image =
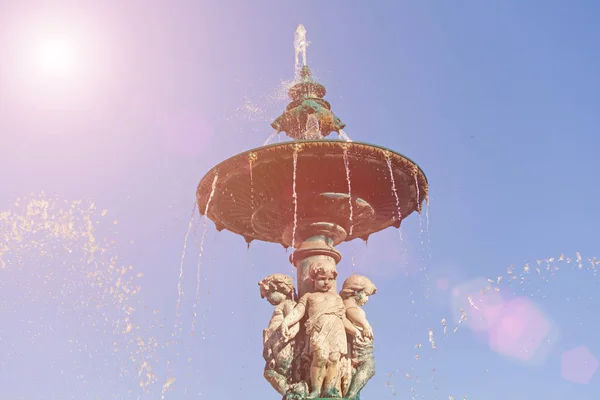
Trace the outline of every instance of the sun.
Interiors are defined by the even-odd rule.
[[[36,39],[32,48],[31,59],[32,67],[38,75],[44,76],[50,78],[66,78],[73,77],[77,72],[80,54],[75,38],[66,36],[41,36]]]
[[[7,76],[7,84],[0,88],[1,95],[13,102],[31,109],[55,110],[92,108],[107,100],[114,87],[116,59],[121,43],[117,40],[110,20],[103,19],[101,15],[81,9],[66,14],[60,11],[41,10],[36,11],[23,9],[15,12],[6,24],[0,24],[0,64],[6,67],[3,73]]]

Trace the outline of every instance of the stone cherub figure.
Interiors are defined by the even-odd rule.
[[[360,335],[360,330],[346,319],[346,309],[342,299],[337,293],[330,291],[334,286],[337,275],[335,265],[321,264],[317,262],[309,266],[309,276],[313,284],[314,292],[303,295],[294,309],[286,316],[281,324],[281,331],[284,337],[288,338],[293,336],[292,328],[307,314],[308,317],[304,324],[308,341],[308,350],[311,358],[310,373],[310,392],[306,398],[331,397],[340,397],[341,393],[338,392],[341,366],[341,358],[346,356],[348,351],[346,331],[351,335]]]
[[[370,296],[376,293],[377,289],[375,286],[367,277],[359,275],[352,275],[345,280],[340,295],[345,306],[347,319],[360,331],[360,335],[355,335],[350,342],[350,355],[351,367],[354,371],[351,378],[349,388],[345,391],[344,396],[350,399],[358,399],[359,394],[366,384],[375,374],[375,366],[373,354],[373,331],[367,319],[364,311],[361,307],[367,302]]]
[[[286,394],[290,388],[290,380],[294,355],[294,344],[293,339],[299,331],[299,323],[291,324],[285,337],[281,334],[280,326],[285,317],[289,315],[296,305],[296,293],[291,277],[283,274],[271,274],[259,282],[261,298],[266,298],[269,303],[276,306],[267,328],[263,332],[263,357],[266,363],[264,377],[281,396]]]

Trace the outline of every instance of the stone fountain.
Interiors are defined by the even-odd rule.
[[[296,80],[289,90],[290,105],[271,125],[277,133],[282,132],[294,140],[264,146],[235,155],[212,168],[202,179],[197,190],[197,201],[200,212],[214,222],[219,231],[224,229],[243,236],[248,244],[255,239],[275,243],[294,250],[289,260],[297,269],[296,288],[291,276],[275,273],[259,282],[261,296],[275,306],[272,318],[263,333],[263,355],[266,363],[264,376],[284,400],[314,398],[358,399],[361,390],[374,373],[373,346],[373,331],[362,308],[369,296],[376,293],[376,287],[367,277],[356,275],[349,276],[338,293],[336,267],[342,257],[335,245],[358,238],[367,240],[371,234],[390,227],[400,228],[402,220],[415,211],[420,212],[423,200],[427,200],[428,184],[423,171],[410,159],[383,147],[347,140],[326,139],[332,132],[347,138],[342,129],[346,126],[332,113],[330,104],[325,100],[326,88],[313,80],[306,62],[306,31],[301,24],[296,31]]]

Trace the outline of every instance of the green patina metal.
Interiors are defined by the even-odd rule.
[[[271,125],[277,132],[284,132],[290,137],[294,139],[314,139],[319,137],[308,138],[304,136],[307,129],[307,124],[310,115],[314,115],[318,122],[318,128],[320,137],[325,137],[334,132],[338,132],[345,127],[345,124],[337,117],[332,113],[330,103],[323,99],[326,93],[325,87],[315,81],[311,77],[311,72],[308,66],[304,66],[300,73],[301,78],[299,82],[294,85],[289,89],[288,93],[292,101],[287,107],[283,114],[276,119]]]

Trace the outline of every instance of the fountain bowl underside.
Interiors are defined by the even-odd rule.
[[[401,221],[414,211],[420,212],[423,200],[427,199],[428,183],[423,171],[411,160],[386,148],[364,143],[333,140],[312,140],[279,143],[258,148],[238,154],[218,164],[203,177],[197,189],[197,202],[201,215],[207,214],[219,230],[225,229],[244,237],[248,243],[254,240],[279,243],[286,247],[299,244],[309,236],[311,227],[325,225],[336,226],[330,232],[338,232],[333,244],[358,238],[367,239],[371,234],[392,226],[399,228]]]

